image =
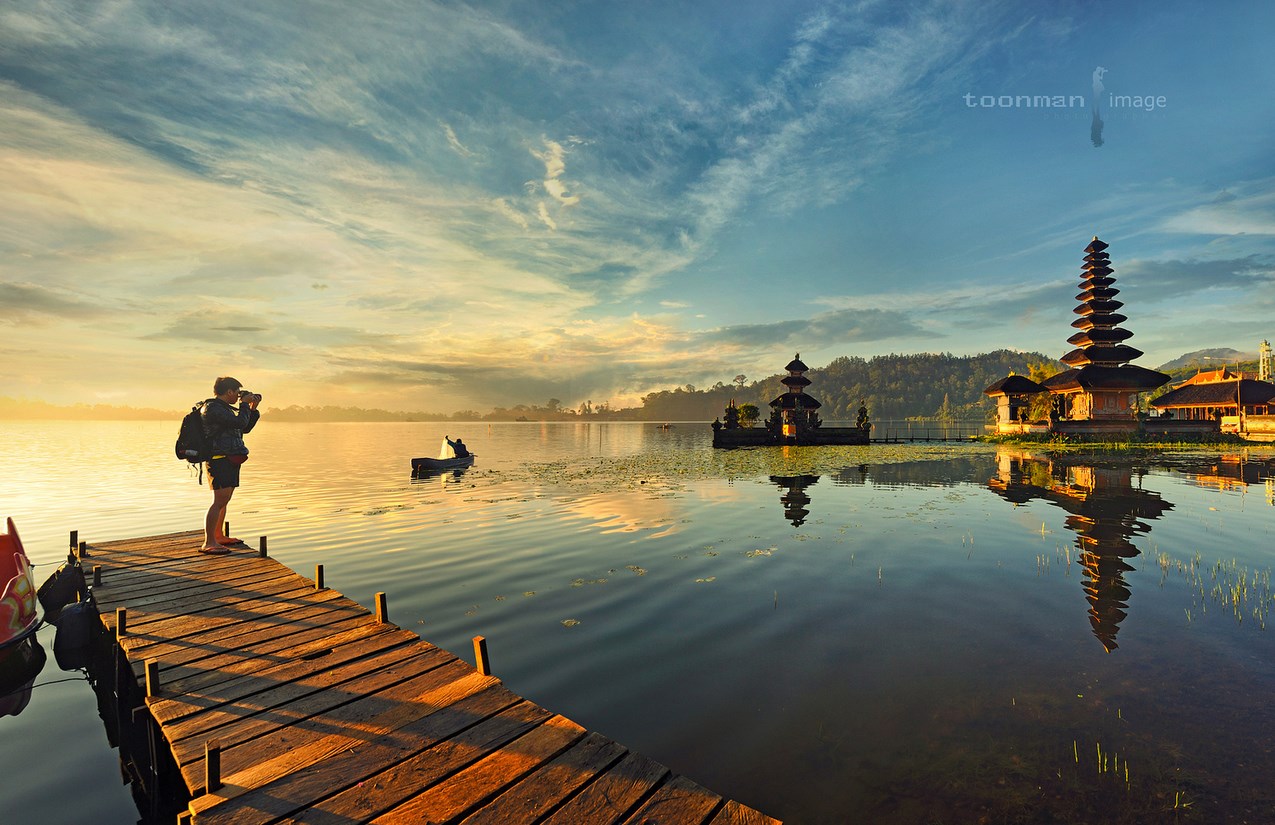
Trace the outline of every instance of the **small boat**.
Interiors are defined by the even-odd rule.
[[[471,453],[462,457],[440,458],[423,457],[410,459],[413,473],[423,473],[438,472],[469,467],[474,462],[475,454]]]
[[[7,518],[7,533],[0,535],[0,655],[19,642],[32,635],[39,626],[39,618],[37,610],[37,592],[28,558],[25,553],[12,518]]]

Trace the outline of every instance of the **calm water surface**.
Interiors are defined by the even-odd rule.
[[[468,659],[473,635],[487,636],[495,671],[510,689],[789,823],[1072,822],[1274,822],[1275,634],[1271,630],[1275,455],[1267,451],[1126,458],[1055,456],[976,445],[713,451],[704,425],[576,424],[272,424],[267,416],[248,440],[253,452],[229,515],[235,535],[269,536],[272,555],[305,575],[323,562],[328,584],[366,606],[383,589],[395,622]],[[63,557],[69,529],[94,542],[198,528],[210,496],[171,454],[176,422],[4,423],[0,425],[0,516],[14,516],[41,582]],[[0,760],[6,809],[31,811],[32,822],[136,822],[138,815],[84,679],[58,669],[51,654],[24,711],[0,719]],[[412,480],[409,458],[436,454],[443,432],[463,436],[479,458],[469,471]]]

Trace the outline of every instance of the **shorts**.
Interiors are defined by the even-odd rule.
[[[211,489],[234,488],[240,486],[240,475],[241,463],[233,462],[230,457],[213,458],[207,462],[206,467]]]

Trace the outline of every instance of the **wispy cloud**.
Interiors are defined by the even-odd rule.
[[[92,351],[117,353],[112,368],[132,381],[149,371],[216,365],[199,350],[201,335],[238,362],[295,393],[368,391],[362,403],[425,408],[442,394],[453,407],[583,394],[598,398],[773,368],[776,350],[827,351],[854,344],[925,348],[940,340],[1013,342],[1042,326],[1040,311],[1079,269],[1079,250],[1059,250],[1101,226],[1113,242],[1140,238],[1139,260],[1117,260],[1121,275],[1159,284],[1160,297],[1259,289],[1269,281],[1275,209],[1265,168],[1224,188],[1171,177],[1114,179],[1082,197],[1032,212],[1030,234],[1005,242],[993,232],[906,231],[944,248],[955,274],[902,248],[886,268],[845,270],[810,246],[856,250],[871,210],[917,220],[892,187],[927,195],[914,169],[927,155],[951,150],[941,113],[987,56],[1030,35],[1065,49],[1078,28],[1075,19],[1041,12],[1026,24],[1011,5],[956,2],[824,4],[798,11],[779,5],[752,20],[750,8],[699,7],[676,22],[599,5],[585,17],[559,9],[391,0],[357,8],[331,0],[308,3],[303,24],[270,5],[183,3],[175,9],[147,0],[85,5],[67,0],[10,0],[0,12],[0,301],[32,340],[21,375],[84,377],[67,367]],[[792,250],[793,270],[783,275],[793,301],[772,302],[774,266],[752,266],[745,249],[726,267],[728,244]],[[989,170],[988,193],[1016,207],[1026,184]],[[986,302],[988,280],[1013,285]]]

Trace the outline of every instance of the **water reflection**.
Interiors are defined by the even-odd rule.
[[[46,663],[47,654],[33,635],[19,643],[0,652],[0,717],[11,715],[16,716],[24,710],[30,699],[34,682]]]
[[[411,484],[436,483],[440,489],[445,489],[450,485],[460,482],[470,467],[455,468],[438,470],[418,469],[414,468],[411,473]]]
[[[1198,486],[1226,492],[1238,491],[1245,492],[1248,486],[1260,486],[1265,488],[1267,504],[1275,505],[1275,458],[1253,457],[1242,453],[1231,454],[1175,457],[1169,466]]]
[[[987,454],[960,456],[945,456],[940,459],[932,459],[917,461],[897,461],[849,466],[831,474],[832,482],[837,485],[857,486],[870,484],[880,488],[925,487],[949,487],[972,483],[981,484],[994,467],[992,455]]]
[[[1066,526],[1075,533],[1080,562],[1084,570],[1084,588],[1089,606],[1089,618],[1094,634],[1107,652],[1114,651],[1120,623],[1126,618],[1131,592],[1124,575],[1135,569],[1129,562],[1141,554],[1131,538],[1149,532],[1151,527],[1144,519],[1156,519],[1174,506],[1154,491],[1142,489],[1141,482],[1146,470],[1126,461],[1101,462],[1095,459],[1066,456],[1041,456],[1011,451],[997,451],[997,474],[987,482],[989,489],[1016,505],[1039,498],[1067,510]]]
[[[818,482],[820,475],[775,476],[771,475],[769,480],[776,484],[784,491],[780,496],[780,500],[784,508],[784,516],[796,527],[802,526],[809,514],[808,506],[811,502],[811,498],[805,493],[806,488]]]

